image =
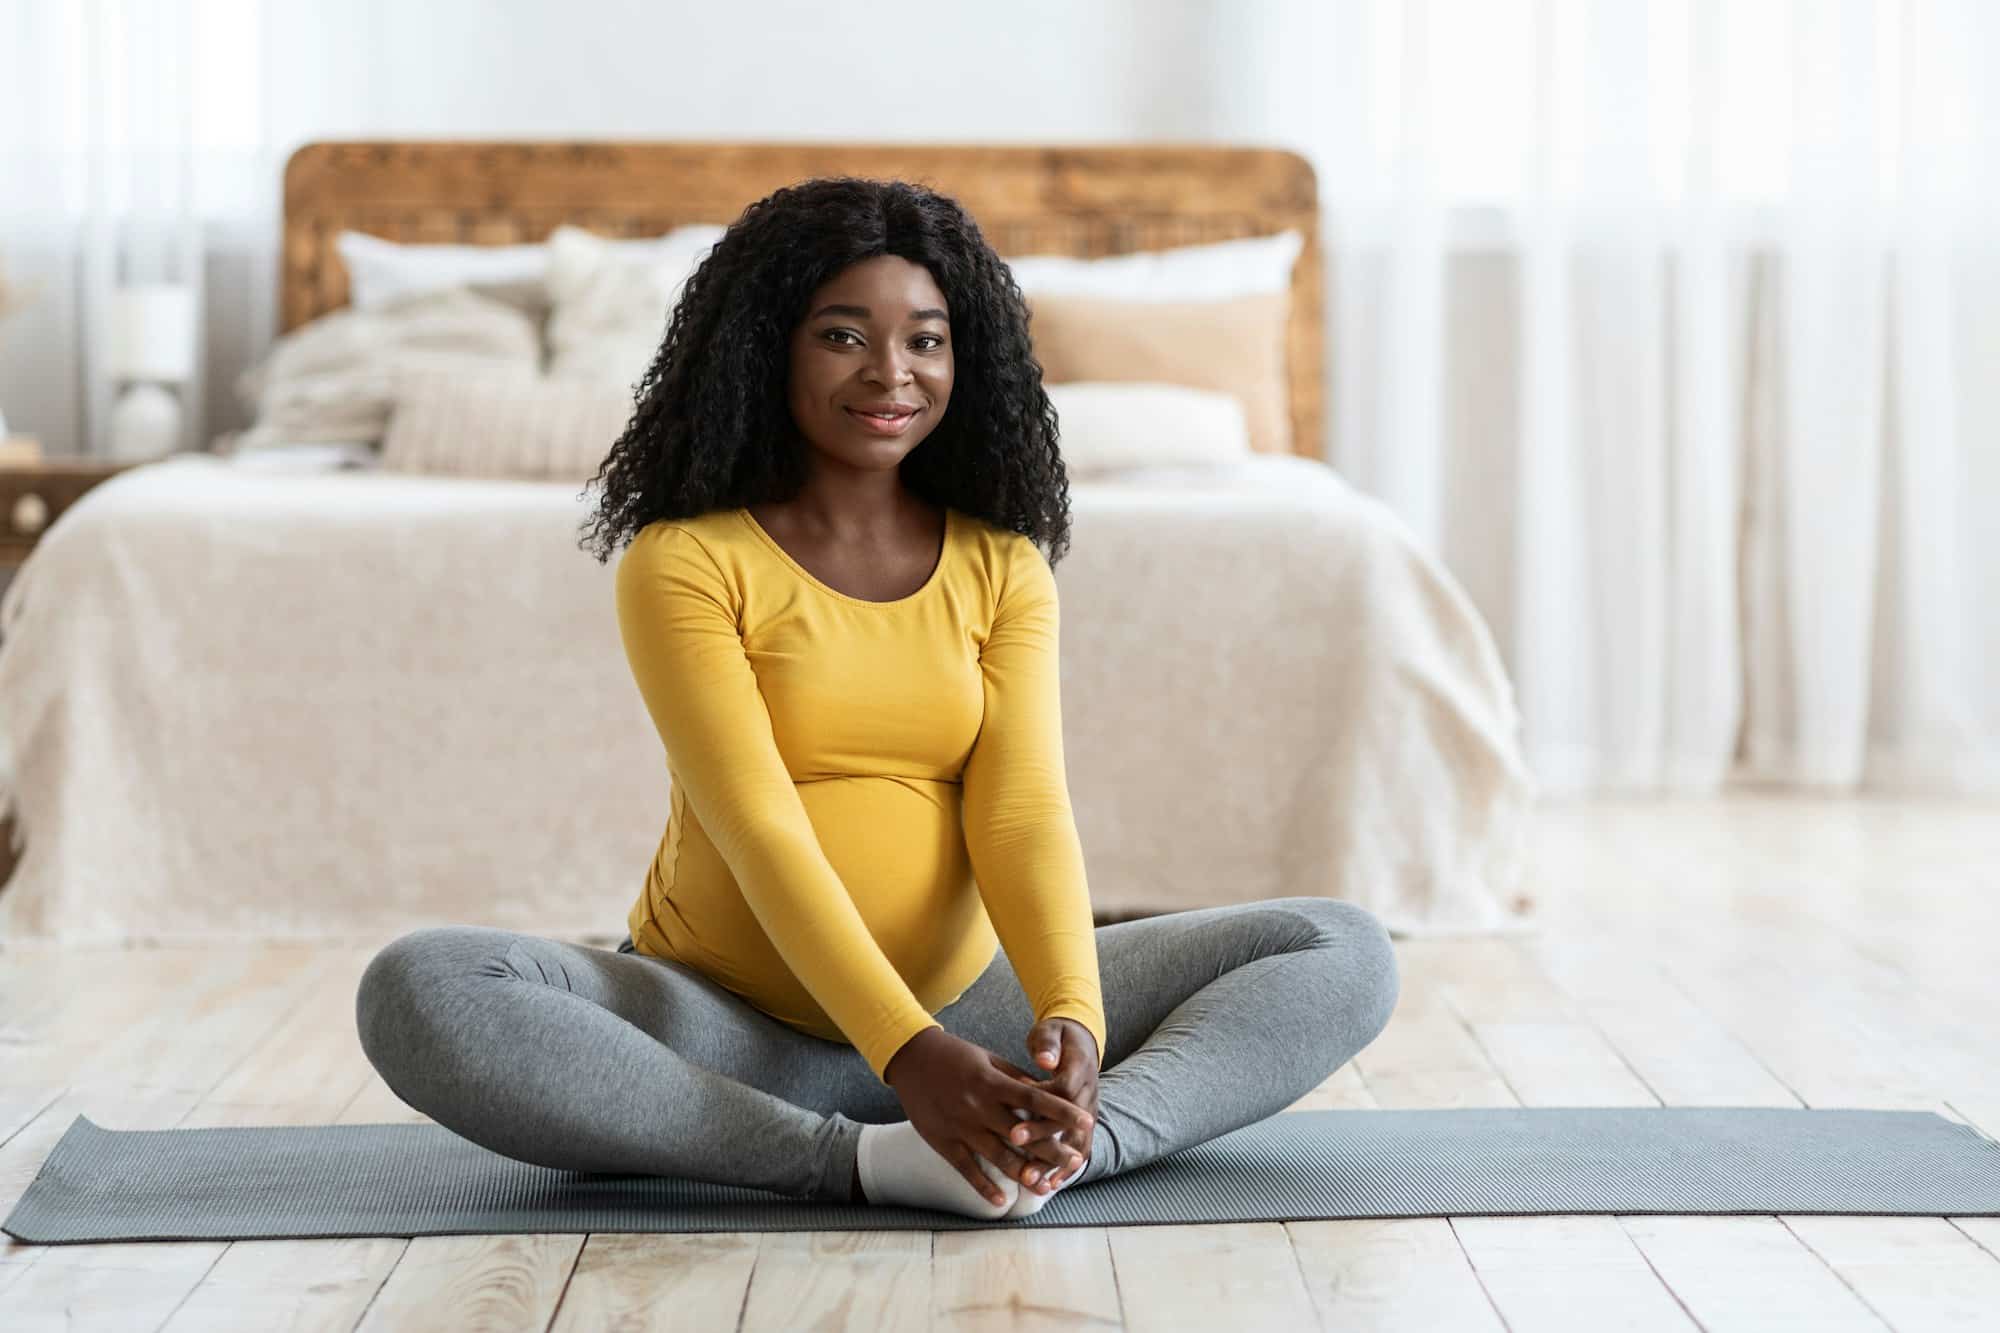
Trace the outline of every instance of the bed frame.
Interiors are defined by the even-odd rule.
[[[291,155],[285,171],[280,321],[283,332],[346,304],[349,278],[333,243],[338,231],[352,229],[403,242],[507,244],[538,241],[565,222],[609,236],[647,236],[692,223],[728,224],[750,203],[783,185],[820,175],[895,177],[928,184],[962,201],[1000,254],[1055,253],[1091,257],[1299,229],[1306,241],[1294,271],[1286,335],[1293,452],[1318,458],[1322,453],[1322,270],[1315,177],[1309,162],[1293,152],[1267,148],[1167,145],[996,146],[992,145],[596,141],[326,141],[304,144]]]

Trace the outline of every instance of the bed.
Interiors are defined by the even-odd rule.
[[[0,602],[0,798],[15,820],[17,865],[0,893],[0,947],[110,947],[251,938],[372,942],[427,923],[474,922],[606,943],[621,936],[669,808],[657,739],[626,669],[611,609],[610,572],[576,548],[585,503],[575,483],[406,475],[352,457],[278,469],[199,451],[124,472],[89,493],[49,529]],[[1489,633],[1466,595],[1384,508],[1315,458],[1323,411],[1317,205],[1309,166],[1285,151],[1212,147],[343,142],[303,146],[286,169],[281,323],[289,331],[342,307],[348,287],[333,238],[345,228],[410,242],[521,243],[565,223],[637,238],[690,222],[727,223],[745,203],[790,180],[832,173],[920,178],[960,197],[1002,254],[1113,255],[1297,229],[1304,235],[1285,317],[1286,405],[1297,449],[1200,466],[1144,466],[1072,484],[1073,545],[1056,572],[1064,608],[1062,684],[1068,776],[1096,908],[1104,919],[1302,893],[1360,902],[1402,935],[1518,926],[1535,782],[1522,761],[1513,693]]]

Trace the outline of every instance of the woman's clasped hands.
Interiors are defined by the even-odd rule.
[[[1097,1113],[1098,1053],[1090,1031],[1074,1020],[1055,1018],[1036,1023],[1025,1040],[1031,1061],[1048,1076],[1044,1079],[975,1044],[932,1026],[903,1044],[883,1071],[918,1135],[984,1197],[999,1205],[1007,1198],[974,1159],[983,1158],[1025,1188],[1043,1194],[1072,1181],[1087,1161]]]

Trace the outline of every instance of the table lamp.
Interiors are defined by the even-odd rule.
[[[115,291],[111,314],[109,371],[113,380],[127,383],[111,414],[109,437],[110,453],[115,460],[140,460],[158,457],[179,447],[182,423],[182,405],[171,387],[186,383],[193,371],[195,334],[195,294],[192,287],[166,283],[128,285]]]

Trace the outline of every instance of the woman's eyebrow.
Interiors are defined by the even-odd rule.
[[[866,319],[872,317],[871,309],[862,306],[841,304],[829,304],[814,312],[809,318],[817,318],[829,315],[836,315]],[[938,320],[948,322],[948,312],[939,308],[923,308],[912,311],[909,317],[912,321]]]

